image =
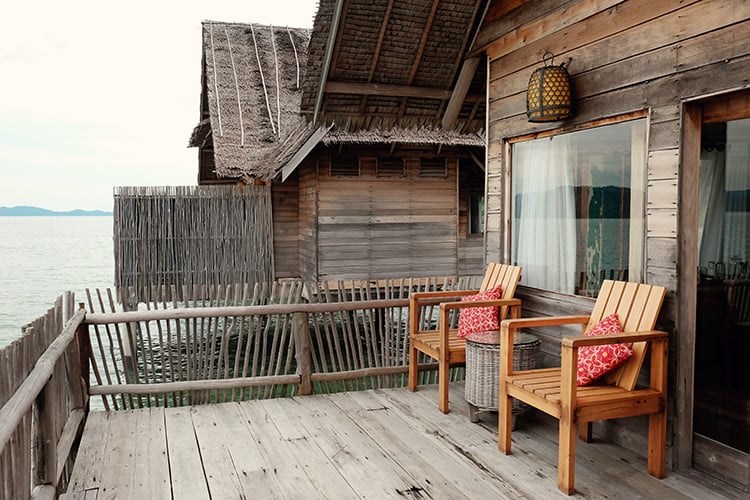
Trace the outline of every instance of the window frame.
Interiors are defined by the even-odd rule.
[[[647,215],[646,204],[646,192],[648,184],[648,148],[650,125],[650,110],[644,109],[605,118],[521,135],[504,139],[503,155],[507,173],[504,184],[504,191],[506,195],[503,204],[505,210],[508,215],[505,219],[505,233],[503,240],[505,247],[505,253],[509,262],[513,261],[514,208],[513,177],[514,173],[513,160],[513,145],[539,139],[586,131],[612,125],[641,120],[645,129],[642,142],[637,152],[641,154],[643,159],[641,167],[643,170],[638,181],[639,185],[634,185],[635,180],[630,181],[632,186],[641,188],[637,190],[631,187],[631,207],[637,207],[642,216],[641,220],[629,219],[631,223],[630,235],[639,234],[640,244],[635,248],[629,244],[629,251],[633,261],[630,267],[634,270],[627,279],[642,281],[646,274],[646,254],[647,236],[646,219]],[[570,295],[585,297],[588,295],[578,295],[577,291]]]

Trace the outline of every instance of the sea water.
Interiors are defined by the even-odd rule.
[[[56,298],[66,291],[74,291],[77,302],[85,301],[85,288],[112,288],[114,280],[113,220],[111,216],[98,217],[84,216],[28,216],[24,217],[2,216],[0,220],[0,348],[21,336],[23,326],[41,316],[54,305]]]

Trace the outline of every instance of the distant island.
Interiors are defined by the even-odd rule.
[[[32,206],[20,206],[8,207],[0,206],[0,216],[113,216],[112,212],[97,210],[84,210],[78,209],[67,211],[55,211]]]

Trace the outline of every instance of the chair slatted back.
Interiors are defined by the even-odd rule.
[[[587,326],[586,331],[592,328],[602,319],[616,312],[624,332],[630,332],[649,331],[654,329],[666,292],[666,287],[630,282],[604,280]],[[606,380],[611,383],[630,391],[634,388],[646,354],[647,342],[638,342],[633,344],[634,355],[611,373]]]
[[[521,267],[506,264],[494,263],[489,263],[479,291],[485,291],[494,288],[500,284],[502,287],[502,299],[509,299],[514,298],[517,285],[521,277]],[[507,306],[501,306],[498,317],[502,320],[506,317],[508,308]]]

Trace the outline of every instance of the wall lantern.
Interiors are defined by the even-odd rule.
[[[563,63],[558,66],[552,65],[554,55],[548,51],[543,56],[544,66],[536,69],[532,74],[529,81],[527,95],[527,116],[529,122],[551,122],[565,120],[573,116],[573,92],[569,75]]]

